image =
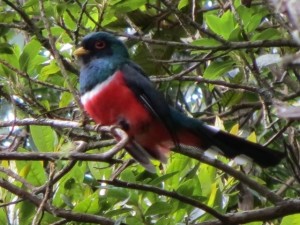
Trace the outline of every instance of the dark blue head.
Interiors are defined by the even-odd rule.
[[[84,64],[87,64],[94,59],[99,59],[107,57],[115,57],[127,59],[129,56],[127,49],[123,43],[118,39],[114,36],[108,33],[104,32],[96,32],[88,34],[84,37],[79,48],[72,53],[79,58],[78,59]]]
[[[123,43],[118,39],[114,36],[108,33],[104,32],[97,32],[86,35],[83,39],[80,47],[73,52],[73,53],[78,59],[81,65],[80,76],[80,86],[81,94],[91,90],[98,84],[104,81],[109,77],[114,74],[114,72],[129,60],[129,55],[127,49]]]

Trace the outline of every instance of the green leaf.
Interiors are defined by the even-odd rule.
[[[108,189],[106,195],[107,198],[113,198],[119,200],[117,201],[122,201],[128,198],[129,197],[129,193],[128,190],[122,188],[108,187]]]
[[[243,225],[263,225],[263,222],[250,222],[252,223],[247,223]]]
[[[88,162],[88,167],[90,172],[94,179],[98,180],[103,179],[109,179],[111,175],[112,171],[109,166],[109,163],[101,162],[96,162],[90,161],[92,162]]]
[[[54,151],[55,146],[57,142],[57,138],[56,134],[52,129],[51,127],[45,126],[39,126],[31,125],[30,128],[31,136],[33,140],[35,145],[40,152],[49,152]]]
[[[183,195],[191,197],[193,194],[195,187],[194,183],[195,184],[194,180],[191,179],[186,181],[182,183],[181,183],[177,190],[178,193]]]
[[[232,106],[238,103],[243,99],[244,95],[244,93],[239,91],[231,90],[229,90],[224,93],[223,94],[220,102],[221,102],[222,105],[228,107]]]
[[[169,204],[165,202],[156,202],[153,204],[146,210],[145,215],[148,216],[153,215],[157,215],[168,214],[172,212],[173,207]]]
[[[56,7],[56,10],[59,16],[62,16],[65,11],[67,8],[67,4],[65,3],[58,3]]]
[[[285,216],[282,220],[280,225],[299,225],[300,223],[300,214],[295,214],[293,215]]]
[[[24,47],[22,54],[21,53],[19,60],[20,68],[23,72],[24,71],[28,72],[28,68],[36,65],[39,65],[40,62],[37,62],[35,61],[38,55],[41,48],[41,44],[37,40],[33,39]]]
[[[157,185],[163,182],[164,181],[165,181],[177,174],[179,172],[171,172],[173,173],[168,173],[158,177],[151,181],[149,184],[153,185]]]
[[[59,207],[65,204],[69,205],[71,207],[72,205],[72,201],[74,200],[75,202],[82,201],[84,197],[85,198],[83,190],[90,188],[83,183],[85,172],[86,174],[86,163],[77,163],[72,169],[72,170],[67,173],[58,183],[58,188],[55,193],[53,199],[53,203],[54,205]]]
[[[263,15],[257,14],[255,15],[253,15],[250,20],[245,29],[247,30],[245,31],[249,33],[252,32],[261,24],[262,16]]]
[[[59,103],[59,108],[61,108],[65,107],[69,105],[73,99],[73,95],[69,92],[63,92],[61,96],[61,99]]]
[[[223,32],[222,36],[226,39],[228,39],[229,36],[232,30],[234,30],[235,26],[235,21],[233,13],[229,10],[227,10],[226,13],[223,14],[221,18],[221,23],[223,27]]]
[[[17,205],[18,207],[19,212],[18,214],[19,220],[22,221],[22,224],[31,224],[33,218],[36,212],[36,210],[35,205],[34,205],[30,202],[26,200],[25,200],[21,202]]]
[[[239,124],[237,123],[235,124],[234,124],[230,130],[230,132],[229,133],[237,136],[238,134],[239,128]]]
[[[219,42],[214,39],[210,38],[203,38],[196,40],[191,43],[193,45],[197,46],[212,47],[219,46],[221,45],[220,42]]]
[[[38,4],[38,0],[29,0],[25,2],[22,6],[23,9],[33,6]]]
[[[63,12],[63,16],[64,22],[67,28],[73,31],[75,30],[77,25],[76,24],[76,23],[72,18],[66,11],[64,14]]]
[[[202,191],[202,195],[205,196],[209,196],[211,189],[212,183],[214,183],[216,178],[216,169],[213,167],[205,164],[201,164],[200,166],[199,173],[199,178],[201,186]]]
[[[204,72],[203,77],[209,79],[214,80],[218,78],[233,68],[234,62],[232,61],[226,61],[222,62],[214,61],[208,66]]]
[[[126,218],[126,224],[131,225],[139,225],[144,224],[144,220],[142,218],[135,215],[134,216],[130,216]]]
[[[205,20],[207,24],[211,31],[212,30],[214,33],[219,34],[220,34],[221,31],[222,33],[222,26],[220,22],[220,18],[217,16],[213,14],[208,14],[205,16]]]
[[[217,187],[216,183],[213,183],[211,186],[211,191],[209,199],[207,205],[211,207],[214,206],[214,203],[216,199],[217,195]]]
[[[117,16],[116,18],[114,11],[110,10],[109,11],[105,11],[103,20],[101,22],[101,26],[106,26],[111,23],[117,20]],[[89,24],[94,24],[91,20]],[[97,12],[97,16],[98,18],[98,14]]]
[[[60,69],[57,65],[54,60],[52,60],[49,65],[43,67],[41,70],[39,77],[40,80],[45,81],[48,77],[49,75],[54,74],[55,74],[60,71]]]
[[[85,213],[96,214],[98,213],[100,209],[99,204],[99,193],[96,191],[95,193],[86,198],[82,201],[77,204],[76,205],[73,209],[74,212],[80,212]]]
[[[43,163],[44,162],[36,161],[29,162],[25,161],[18,161],[17,164],[18,164],[17,167],[21,169],[19,169],[19,174],[24,178],[30,183],[35,186],[39,186],[44,184],[45,183],[47,178],[44,170]]]
[[[134,182],[136,181],[136,177],[134,175],[132,171],[127,169],[128,170],[123,171],[121,174],[121,179],[124,181],[130,182]]]
[[[112,210],[107,212],[105,215],[105,216],[110,218],[114,216],[116,216],[120,217],[120,215],[125,214],[127,214],[131,212],[132,211],[134,210],[130,208],[122,208],[120,209]]]
[[[168,167],[166,173],[169,174],[174,173],[178,173],[178,175],[177,176],[173,176],[166,180],[165,181],[168,186],[173,189],[177,188],[180,181],[180,179],[179,178],[183,172],[187,170],[186,169],[191,161],[192,160],[188,157],[178,154],[173,154],[171,158],[170,156]]]
[[[276,40],[282,38],[282,36],[280,32],[279,31],[279,30],[273,28],[269,28],[252,36],[251,40],[253,41],[258,40]]]
[[[251,18],[252,14],[252,10],[243,5],[239,5],[241,6],[237,7],[236,12],[237,10],[238,15],[241,19],[243,23],[244,26],[246,26],[249,22]]]
[[[183,8],[188,5],[189,1],[190,0],[180,0],[178,4],[178,8],[179,10]]]
[[[6,211],[5,213],[4,208],[1,208],[0,211],[0,224],[9,224],[7,220]]]
[[[137,9],[142,6],[144,6],[147,2],[147,0],[118,0],[114,1],[110,1],[111,6],[115,11],[115,12],[117,15],[121,13],[125,13],[133,11]]]
[[[223,14],[221,18],[213,14],[207,14],[205,17],[206,22],[209,28],[215,33],[221,36],[225,39],[228,40],[229,37],[232,31],[235,27],[235,22],[234,17],[231,11],[229,9],[227,12]]]
[[[12,46],[10,44],[6,43],[0,43],[0,54],[12,54],[14,53],[12,49]]]

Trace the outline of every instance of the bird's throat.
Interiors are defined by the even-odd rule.
[[[109,77],[104,81],[98,84],[92,89],[91,90],[84,93],[81,97],[81,101],[84,106],[96,96],[100,94],[105,88],[109,86],[114,79],[116,79],[117,73],[116,71],[112,76]]]

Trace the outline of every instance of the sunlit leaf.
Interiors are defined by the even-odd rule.
[[[300,214],[295,214],[293,215],[285,216],[281,222],[280,225],[296,225],[300,224]]]
[[[239,128],[239,124],[237,123],[231,128],[230,133],[234,135],[238,135]]]
[[[210,47],[213,46],[220,46],[220,42],[219,42],[214,39],[206,38],[203,38],[196,40],[192,42],[193,45],[200,46]]]
[[[32,66],[39,65],[40,61],[36,61],[38,55],[41,49],[41,43],[36,40],[37,39],[32,39],[25,47],[19,59],[20,66],[21,70],[26,71],[27,71],[30,66]]]
[[[180,0],[177,7],[179,8],[177,9],[182,9],[184,7],[188,5],[189,1],[187,0]]]
[[[255,132],[253,132],[247,137],[247,141],[248,140],[255,143],[257,142],[257,138]]]
[[[258,40],[276,40],[281,38],[282,36],[280,32],[276,29],[272,28],[269,28],[265,30],[252,36],[251,40],[253,41]]]
[[[55,145],[56,145],[57,139],[56,135],[52,128],[45,126],[30,126],[30,129],[31,135],[35,144],[39,151],[44,152],[49,152],[54,151]]]
[[[60,69],[56,64],[54,61],[50,61],[52,62],[48,65],[43,67],[40,73],[39,79],[43,81],[45,81],[48,77],[49,75],[57,73],[57,72],[61,70]]]
[[[234,62],[232,61],[228,61],[222,62],[214,61],[208,66],[204,72],[203,77],[209,79],[213,80],[218,78],[223,75],[227,72],[233,68]]]
[[[78,212],[85,213],[95,214],[95,213],[99,212],[100,207],[99,206],[99,194],[100,193],[96,192],[95,193],[86,198],[82,201],[77,204],[76,205],[73,209],[74,212]]]
[[[222,130],[225,130],[224,125],[224,123],[222,119],[218,116],[216,116],[215,122],[214,126]]]
[[[205,20],[206,18],[206,22],[210,29],[221,36],[225,38],[223,39],[228,39],[232,30],[234,30],[235,26],[234,16],[230,10],[228,10],[220,17],[217,16],[213,14],[210,14],[206,15]]]
[[[156,215],[167,214],[171,212],[172,210],[172,206],[165,202],[157,202],[153,204],[146,210],[145,215],[147,216],[152,215]]]

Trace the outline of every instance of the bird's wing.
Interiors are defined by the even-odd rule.
[[[125,82],[128,86],[134,93],[138,99],[149,111],[156,118],[162,122],[168,131],[169,131],[175,145],[177,147],[179,146],[178,139],[176,135],[176,132],[174,128],[174,124],[170,115],[170,108],[164,97],[161,93],[157,91],[151,82],[139,66],[132,62],[128,62],[122,66],[121,70],[123,74]]]

